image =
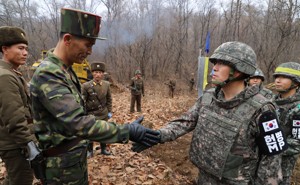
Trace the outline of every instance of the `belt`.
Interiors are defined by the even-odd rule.
[[[69,141],[67,141],[56,146],[48,149],[44,151],[43,150],[43,155],[46,157],[55,157],[61,154],[68,152],[69,148],[70,149],[79,143],[82,139],[78,138],[74,138],[76,139],[73,139]]]

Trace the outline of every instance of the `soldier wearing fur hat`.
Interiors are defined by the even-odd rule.
[[[4,161],[7,172],[7,175],[4,181],[4,184],[15,185],[23,184],[24,185],[31,185],[33,181],[33,175],[30,166],[23,153],[23,149],[26,148],[27,144],[35,140],[35,136],[31,133],[30,128],[32,126],[30,98],[25,79],[23,78],[21,73],[18,71],[18,67],[25,64],[28,56],[28,41],[25,33],[23,29],[16,27],[4,26],[0,28],[0,51],[2,52],[3,56],[0,62],[0,111],[0,128],[0,158]]]
[[[136,70],[135,73],[135,75],[131,80],[129,87],[131,90],[131,100],[130,109],[130,113],[133,113],[134,111],[135,103],[136,105],[137,112],[141,112],[141,98],[142,94],[144,97],[144,84],[141,72],[140,70]]]
[[[131,124],[118,124],[97,119],[94,115],[86,115],[84,107],[84,101],[81,94],[81,85],[72,67],[72,63],[82,63],[85,58],[92,53],[92,48],[97,39],[103,39],[97,36],[100,29],[101,17],[91,13],[73,9],[61,8],[61,31],[60,38],[55,48],[47,53],[47,58],[43,60],[33,75],[30,85],[30,90],[33,103],[33,111],[35,127],[35,132],[45,159],[41,168],[43,168],[41,176],[44,180],[45,184],[61,184],[88,185],[87,154],[87,146],[89,141],[94,141],[104,143],[126,143],[130,140],[148,145],[157,143],[158,139],[158,132],[144,127],[140,124],[142,117]]]
[[[91,69],[93,77],[93,80],[87,82],[82,85],[82,93],[87,113],[93,115],[98,119],[107,121],[108,119],[112,117],[112,98],[110,88],[110,83],[107,81],[103,80],[104,76],[105,68],[105,64],[102,62],[97,62],[92,64],[91,65]],[[106,155],[110,155],[110,152],[105,148],[107,148],[105,143],[101,143],[101,154]],[[89,150],[92,154],[93,150],[93,145],[94,144],[90,143]]]

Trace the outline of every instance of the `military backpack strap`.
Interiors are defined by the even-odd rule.
[[[261,154],[272,156],[280,153],[286,150],[288,147],[285,136],[282,130],[281,129],[276,112],[269,110],[265,110],[258,119],[259,135],[256,140]]]

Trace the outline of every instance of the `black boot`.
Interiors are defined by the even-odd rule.
[[[101,143],[100,146],[101,144],[101,154],[106,155],[111,155],[111,153],[105,149],[107,148],[106,144]]]

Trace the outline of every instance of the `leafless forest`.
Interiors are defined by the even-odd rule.
[[[197,60],[199,53],[199,48],[203,49],[207,32],[211,33],[211,52],[223,42],[236,40],[244,42],[252,46],[257,53],[258,65],[265,73],[268,82],[272,81],[272,73],[277,65],[283,62],[292,61],[298,62],[300,47],[299,41],[300,21],[299,17],[300,9],[298,0],[264,0],[260,1],[250,0],[228,0],[224,1],[210,0],[88,0],[0,0],[0,26],[9,25],[22,27],[27,33],[29,37],[30,56],[28,61],[28,65],[39,59],[41,50],[53,48],[58,40],[60,21],[60,8],[65,7],[81,9],[102,15],[102,24],[100,35],[108,39],[104,41],[99,41],[93,49],[93,53],[89,58],[90,63],[97,60],[105,62],[114,78],[120,82],[128,80],[132,76],[135,69],[140,68],[146,79],[164,80],[172,75],[183,80],[189,78],[189,74],[197,72]]]

